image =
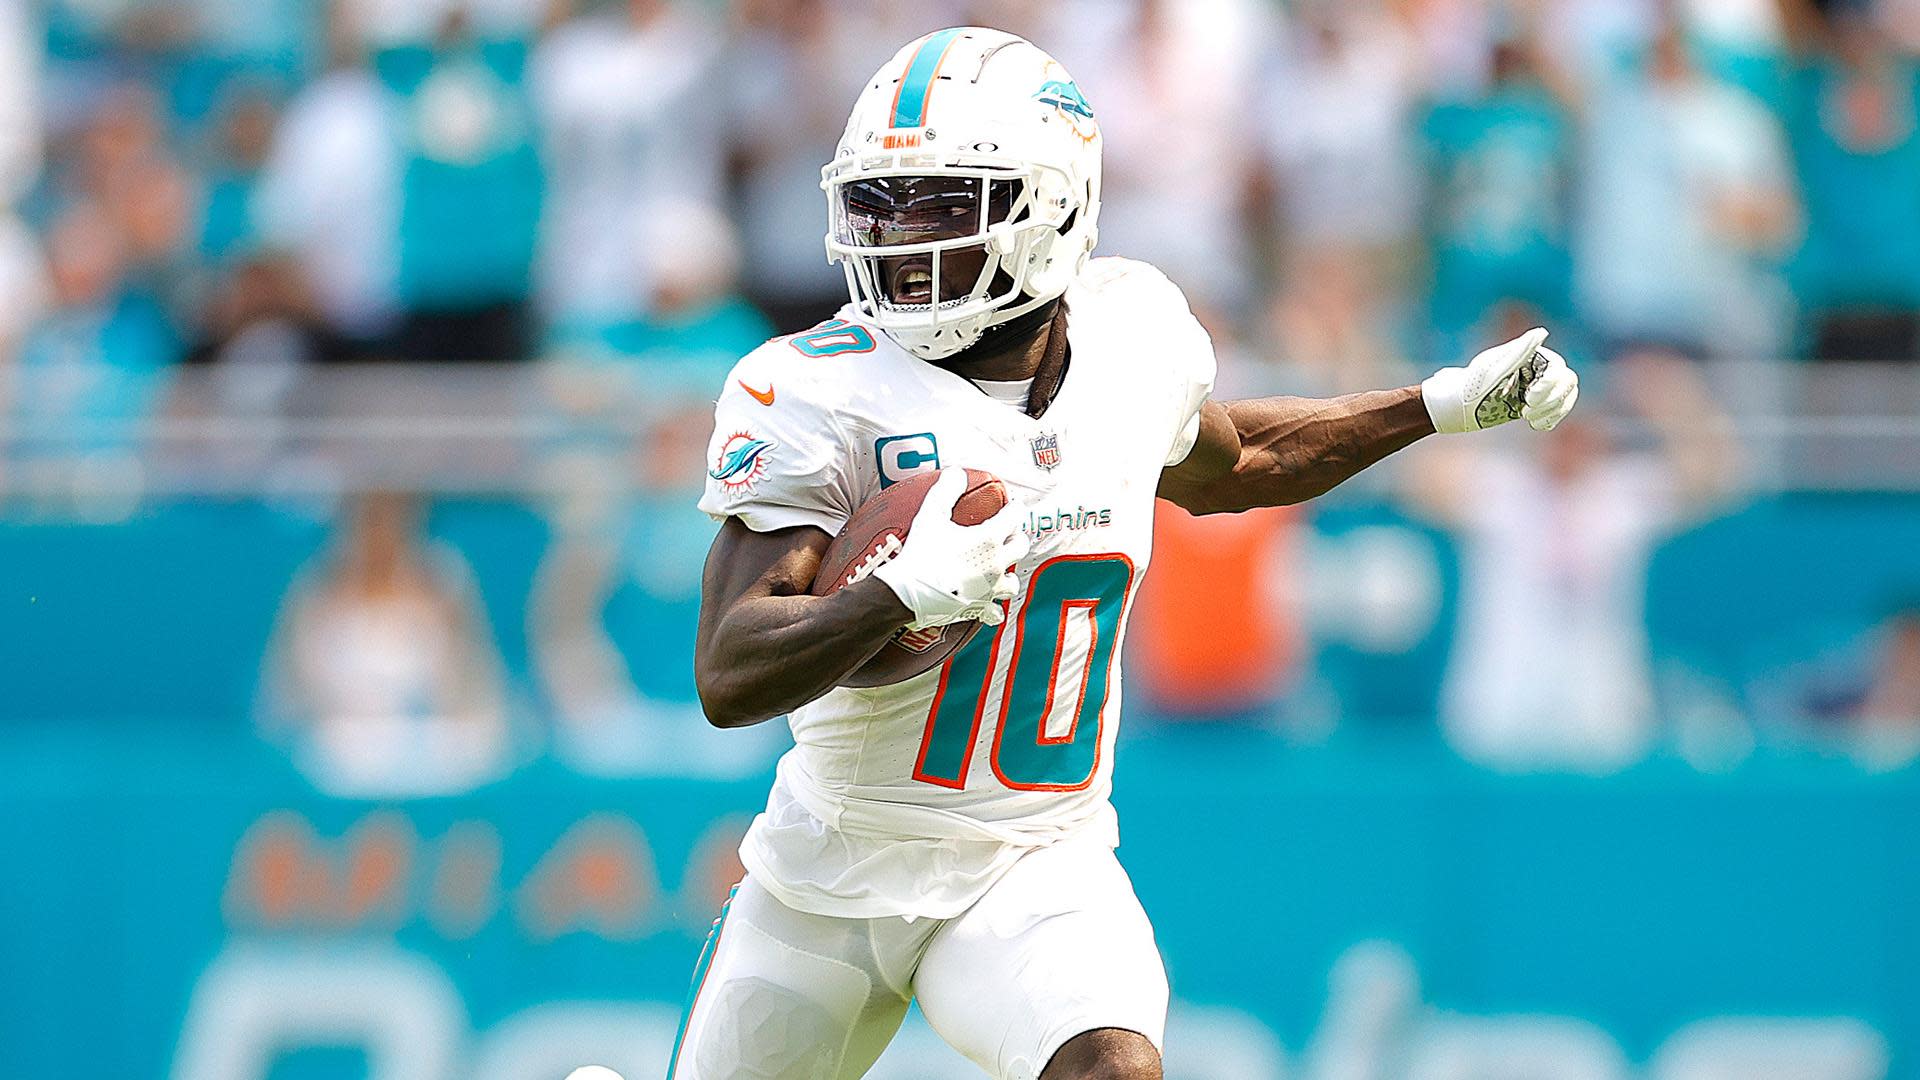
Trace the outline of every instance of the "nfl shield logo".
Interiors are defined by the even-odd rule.
[[[1060,458],[1057,433],[1048,432],[1034,437],[1031,441],[1034,463],[1041,468],[1050,471],[1058,465]]]

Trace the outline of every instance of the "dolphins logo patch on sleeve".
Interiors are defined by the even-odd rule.
[[[747,432],[735,432],[723,443],[709,474],[712,479],[719,482],[728,495],[750,490],[754,483],[765,475],[767,458],[774,447],[772,442],[758,438]]]

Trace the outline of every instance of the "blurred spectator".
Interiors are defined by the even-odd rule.
[[[195,216],[200,200],[198,179],[190,173],[172,145],[167,122],[152,91],[140,83],[128,81],[116,84],[102,99],[80,133],[72,165],[59,179],[59,197],[90,201],[104,214],[122,249],[125,275],[132,286],[171,314],[184,306],[197,266],[194,257]]]
[[[34,6],[26,0],[0,0],[0,206],[13,206],[30,190],[41,168],[43,152],[43,115],[42,60],[44,28]]]
[[[308,74],[310,65],[324,48],[323,4],[307,0],[190,0],[186,7],[195,44],[190,52],[198,81],[205,86],[210,104],[218,105],[232,79],[283,86]]]
[[[217,106],[230,79],[265,80],[284,87],[305,73],[319,37],[316,15],[322,7],[309,0],[55,0],[47,5],[50,69],[59,97],[69,101],[85,97],[104,78],[134,75],[157,92],[170,119],[189,129],[197,128]]]
[[[1272,300],[1268,313],[1272,344],[1269,356],[1277,363],[1265,370],[1269,383],[1248,389],[1252,395],[1276,391],[1314,396],[1326,396],[1409,383],[1415,374],[1399,343],[1399,310],[1388,303],[1380,262],[1368,263],[1335,251],[1304,251],[1293,255],[1287,281]],[[1222,371],[1229,367],[1223,352]]]
[[[1669,12],[1644,59],[1615,65],[1589,96],[1577,290],[1591,331],[1613,346],[1635,343],[1665,346],[1693,356],[1774,357],[1787,342],[1790,302],[1777,265],[1797,224],[1791,168],[1778,124],[1758,101],[1709,77],[1694,62],[1679,15]]]
[[[212,151],[199,227],[198,253],[215,263],[257,248],[259,231],[254,218],[255,193],[270,152],[278,117],[277,101],[262,83],[237,83],[230,85],[217,112]]]
[[[1781,57],[1785,49],[1785,36],[1777,0],[1669,0],[1683,16],[1697,67],[1725,83],[1742,90],[1765,103],[1779,117],[1783,96]]]
[[[483,361],[524,359],[531,346],[528,300],[543,181],[526,78],[529,48],[525,40],[481,38],[462,8],[447,12],[430,42],[393,44],[378,51],[374,64],[397,110],[402,161],[399,212],[398,295],[403,312],[394,347],[400,359],[416,361]]]
[[[903,43],[870,34],[871,10],[822,0],[734,0],[734,35],[724,65],[730,76],[717,91],[729,95],[725,128],[731,137],[729,168],[734,178],[735,212],[744,252],[744,283],[747,293],[782,333],[797,332],[830,317],[848,299],[842,269],[827,263],[823,246],[826,206],[819,184],[821,168],[830,160],[864,79]]]
[[[397,307],[400,159],[397,120],[381,87],[368,65],[355,28],[344,21],[345,2],[334,4],[330,67],[294,97],[282,116],[257,183],[252,211],[262,246],[292,256],[321,317],[332,332],[361,354],[375,350],[394,329]]]
[[[178,359],[179,345],[171,324],[151,297],[135,288],[130,279],[130,246],[110,216],[93,202],[73,204],[56,222],[47,238],[51,306],[23,332],[16,360],[7,373],[3,397],[23,439],[15,447],[15,462],[51,463],[84,458],[102,464],[106,457],[130,452],[137,443],[141,423],[150,415],[171,364]],[[11,270],[27,285],[26,302],[31,309],[33,272],[29,256]]]
[[[1737,467],[1730,432],[1694,370],[1670,354],[1643,353],[1621,357],[1607,384],[1650,425],[1657,442],[1649,451],[1631,450],[1599,424],[1591,412],[1556,429],[1553,438],[1493,448],[1450,443],[1414,463],[1430,471],[1411,489],[1430,514],[1454,531],[1461,550],[1460,621],[1442,692],[1442,731],[1459,752],[1475,761],[1509,768],[1556,767],[1603,771],[1638,761],[1657,739],[1653,673],[1644,612],[1648,561],[1657,543],[1731,487]]]
[[[735,777],[756,774],[784,748],[787,736],[783,723],[721,733],[706,723],[692,682],[692,636],[685,631],[698,616],[700,572],[713,535],[713,523],[696,507],[711,413],[698,406],[677,410],[612,452],[570,454],[554,461],[556,498],[549,513],[553,537],[537,569],[529,615],[535,675],[553,719],[554,751],[581,771],[599,775],[696,775]]]
[[[542,306],[549,319],[621,319],[646,313],[636,306],[652,286],[636,277],[652,260],[634,257],[632,236],[611,225],[633,219],[636,208],[676,200],[719,201],[724,195],[724,104],[716,90],[726,82],[714,65],[722,44],[716,28],[682,0],[604,0],[594,10],[557,28],[534,53],[532,80],[540,114],[548,181],[539,270]]]
[[[195,25],[189,5],[173,0],[114,0],[105,3],[86,0],[54,0],[39,6],[45,18],[48,117],[53,131],[61,131],[94,107],[101,92],[120,80],[137,80],[171,104],[182,81],[181,68],[195,44]]]
[[[1534,37],[1510,27],[1491,51],[1489,87],[1470,98],[1436,104],[1421,125],[1428,154],[1429,184],[1427,230],[1431,246],[1431,361],[1452,362],[1467,352],[1471,331],[1501,302],[1521,301],[1555,317],[1566,311],[1569,280],[1568,204],[1571,197],[1574,137],[1571,91],[1548,73]]]
[[[1920,54],[1920,3],[1915,0],[1880,0],[1878,12],[1885,31],[1896,48],[1906,54]]]
[[[241,363],[283,367],[322,359],[333,353],[333,341],[313,320],[297,269],[286,260],[265,254],[235,259],[211,291],[200,313],[199,337],[188,359],[195,362]]]
[[[1412,36],[1412,44],[1419,54],[1424,89],[1439,100],[1460,100],[1482,91],[1489,80],[1489,56],[1511,7],[1479,0],[1381,0]],[[1631,0],[1555,0],[1557,23],[1569,6],[1583,2],[1610,6]]]
[[[1258,89],[1253,80],[1260,27],[1259,10],[1247,0],[1128,0],[1124,3],[1064,4],[1040,38],[1078,82],[1095,111],[1103,139],[1102,202],[1098,253],[1153,261],[1180,285],[1208,324],[1243,309],[1252,299],[1251,252],[1242,220],[1255,144],[1245,125],[1256,121]]]
[[[275,98],[262,83],[232,83],[216,116],[214,152],[200,228],[199,253],[212,264],[197,316],[198,337],[189,360],[219,362],[230,371],[222,372],[222,408],[238,408],[236,415],[261,411],[263,387],[274,403],[290,389],[298,365],[339,355],[343,350],[315,311],[300,266],[286,254],[264,243],[260,219],[261,176],[271,152],[277,113]]]
[[[1872,8],[1853,2],[1828,4],[1826,18],[1814,18],[1798,0],[1781,0],[1795,35],[1796,56],[1789,87],[1789,132],[1806,204],[1807,232],[1794,271],[1815,358],[1837,360],[1910,360],[1920,355],[1920,242],[1920,200],[1913,196],[1920,187],[1920,70],[1877,25]]]
[[[198,335],[186,357],[188,367],[172,385],[162,413],[175,436],[157,443],[149,454],[163,473],[189,476],[201,483],[259,483],[259,477],[301,469],[297,432],[300,397],[310,365],[343,353],[309,309],[297,268],[286,258],[262,254],[235,259],[225,268],[199,312]]]
[[[503,773],[508,763],[509,736],[502,668],[466,563],[450,549],[422,542],[419,505],[408,496],[378,492],[354,502],[333,550],[321,554],[294,582],[281,605],[263,684],[263,724],[270,736],[286,740],[296,762],[321,789],[347,798],[428,796],[463,791]]]
[[[627,215],[635,222],[622,245],[623,255],[638,264],[632,278],[646,287],[631,306],[645,315],[599,320],[580,317],[557,331],[554,356],[602,367],[619,365],[639,398],[711,399],[733,363],[774,335],[772,325],[737,292],[739,245],[730,223],[716,208],[698,202],[677,201],[640,207]]]
[[[1330,733],[1337,727],[1363,732],[1431,731],[1450,635],[1442,617],[1446,597],[1445,546],[1433,531],[1390,507],[1367,504],[1314,508],[1314,528],[1304,532],[1289,569],[1299,600],[1306,647],[1297,687],[1285,702],[1295,733],[1301,737]]]
[[[1556,64],[1563,65],[1584,88],[1615,75],[1623,59],[1637,55],[1654,36],[1656,24],[1667,12],[1677,16],[1690,0],[1553,0],[1551,16],[1541,21],[1542,43]],[[1740,6],[1750,0],[1709,0],[1724,7]],[[1774,0],[1758,0],[1765,5]]]
[[[51,301],[50,284],[46,262],[38,238],[32,229],[11,212],[0,209],[0,295],[7,298],[6,304],[0,306],[0,370],[4,370],[16,360],[18,350],[27,332],[46,312]],[[0,413],[5,411],[5,391],[0,389]]]
[[[1280,235],[1293,248],[1361,262],[1361,273],[1396,255],[1414,235],[1421,192],[1411,128],[1412,110],[1423,88],[1420,54],[1406,27],[1375,3],[1339,3],[1319,0],[1301,5],[1276,54],[1265,66],[1264,145],[1277,204]]]
[[[1375,3],[1340,5],[1320,2],[1303,5],[1267,70],[1264,143],[1267,171],[1261,186],[1271,195],[1280,285],[1269,311],[1273,339],[1281,357],[1301,371],[1313,391],[1335,393],[1404,381],[1395,339],[1421,194],[1410,114],[1422,90],[1422,58],[1407,26]]]

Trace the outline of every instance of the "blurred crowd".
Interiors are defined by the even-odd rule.
[[[1542,320],[1594,358],[1655,348],[1692,356],[1912,359],[1920,336],[1920,163],[1913,52],[1920,47],[1920,5],[1908,0],[1077,0],[1040,4],[985,0],[401,0],[102,0],[8,1],[0,27],[0,191],[10,208],[0,246],[10,296],[4,339],[24,375],[92,353],[134,373],[288,353],[305,360],[514,361],[573,349],[630,357],[667,351],[736,353],[770,330],[804,329],[833,309],[843,286],[822,256],[819,175],[861,80],[900,43],[945,22],[982,21],[1025,32],[1060,56],[1097,104],[1107,139],[1102,250],[1156,261],[1184,285],[1216,333],[1313,381],[1371,386],[1399,364],[1447,361],[1506,321]],[[138,408],[139,381],[96,412]]]
[[[728,364],[772,333],[805,329],[845,301],[843,277],[823,259],[820,177],[861,81],[902,43],[942,24],[988,23],[1026,34],[1063,60],[1098,111],[1106,139],[1101,251],[1155,261],[1184,287],[1223,352],[1222,393],[1335,392],[1400,383],[1536,323],[1590,376],[1592,410],[1549,444],[1448,448],[1422,457],[1404,511],[1450,536],[1461,554],[1457,628],[1435,708],[1456,747],[1483,760],[1612,767],[1662,739],[1643,613],[1648,563],[1659,542],[1729,505],[1749,464],[1742,418],[1781,412],[1781,380],[1750,377],[1756,360],[1911,362],[1920,358],[1920,0],[64,0],[0,3],[0,490],[33,489],[36,478],[138,472],[148,424],[313,415],[332,423],[433,414],[458,382],[364,380],[314,406],[309,375],[391,361],[437,371],[482,364],[540,373],[510,384],[542,433],[541,498],[554,537],[534,581],[535,670],[563,730],[625,733],[575,741],[579,757],[616,771],[707,752],[630,736],[640,717],[694,724],[687,701],[636,684],[598,616],[624,575],[655,573],[664,611],[689,601],[704,521],[634,509],[627,486],[682,496],[698,465],[706,404]],[[288,593],[264,683],[269,715],[345,718],[317,743],[346,783],[384,783],[396,760],[423,791],[460,786],[503,759],[508,696],[467,571],[420,539],[416,504],[381,494],[340,515],[340,541]],[[1388,536],[1358,533],[1332,555],[1294,513],[1195,523],[1170,514],[1136,636],[1145,695],[1167,714],[1286,716],[1304,732],[1341,711],[1314,694],[1303,628],[1336,623],[1388,649],[1434,612],[1434,587]],[[1902,607],[1836,664],[1779,693],[1797,707],[1838,679],[1848,716],[1920,720],[1920,621]],[[1492,503],[1435,499],[1467,455],[1519,497]],[[1238,650],[1203,649],[1190,588],[1226,596],[1204,618],[1236,620]],[[1884,394],[1793,407],[1884,410]],[[1513,652],[1540,640],[1562,647],[1516,671]]]

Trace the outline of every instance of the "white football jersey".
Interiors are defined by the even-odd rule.
[[[1149,562],[1155,494],[1161,470],[1189,453],[1216,370],[1212,344],[1175,286],[1153,267],[1121,258],[1092,259],[1067,295],[1070,366],[1053,404],[1036,420],[943,368],[913,357],[846,310],[812,331],[771,341],[738,362],[719,399],[702,510],[761,531],[806,524],[836,534],[859,505],[905,477],[953,465],[992,472],[1024,506],[1033,549],[1017,568],[1022,587],[1001,627],[981,630],[944,665],[900,684],[868,689],[839,688],[792,713],[795,746],[781,761],[767,812],[757,817],[741,849],[748,869],[791,907],[824,915],[952,917],[972,904],[1023,850],[1078,834],[1118,843],[1110,795],[1121,695],[1121,649],[1127,612]]]

